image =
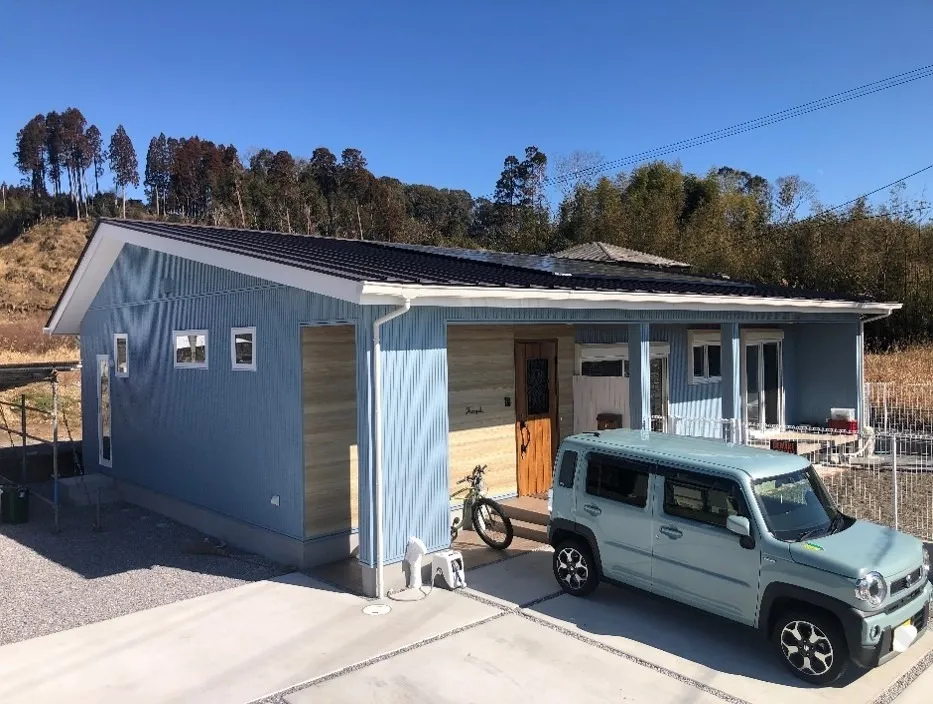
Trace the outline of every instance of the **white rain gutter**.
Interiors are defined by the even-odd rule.
[[[374,433],[373,447],[374,475],[373,491],[375,495],[375,508],[373,517],[376,548],[375,562],[377,571],[376,578],[376,599],[382,599],[384,592],[384,548],[382,519],[383,511],[383,484],[382,477],[383,471],[382,450],[383,438],[381,416],[381,326],[387,322],[408,312],[411,306],[411,298],[405,298],[402,306],[376,319],[373,324],[373,411]]]
[[[878,320],[883,319],[889,317],[894,313],[894,308],[884,313],[862,319],[861,323],[864,327],[864,324],[874,322]]]

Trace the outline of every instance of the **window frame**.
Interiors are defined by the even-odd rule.
[[[109,355],[96,355],[95,372],[96,377],[97,413],[96,425],[97,429],[98,461],[100,466],[113,469],[113,404],[111,363]],[[107,436],[109,440],[109,456],[104,458],[103,427],[103,395],[101,387],[101,362],[105,363],[107,378],[107,396],[109,415],[109,431]]]
[[[257,335],[255,326],[246,326],[242,327],[232,327],[230,337],[231,369],[234,371],[251,371],[255,372],[257,369],[257,358],[256,353]],[[241,334],[251,334],[251,362],[247,364],[237,362],[236,355],[236,337]]]
[[[651,502],[651,492],[652,476],[654,472],[654,464],[645,461],[597,450],[588,452],[584,457],[584,474],[582,482],[582,490],[585,495],[616,504],[629,506],[642,511],[646,511]],[[645,474],[646,478],[644,503],[631,499],[624,499],[612,498],[596,493],[589,492],[589,479],[590,463],[595,458],[603,458],[610,461],[628,465],[625,469],[633,472]]]
[[[208,329],[183,329],[181,330],[173,330],[172,339],[172,355],[173,367],[176,369],[208,369],[210,343]],[[192,362],[178,362],[177,357],[177,338],[183,336],[203,336],[205,341],[205,358],[203,362],[193,361],[194,357],[194,350],[192,349]]]
[[[113,344],[114,378],[128,378],[130,374],[130,367],[128,337],[128,333],[115,333],[113,336]],[[126,370],[121,372],[120,369],[119,344],[120,339],[124,342],[124,348],[126,359]]]
[[[689,381],[690,385],[721,383],[722,379],[722,335],[720,330],[688,330],[688,355]],[[709,374],[709,347],[718,347],[720,352],[720,374],[715,376]],[[695,373],[694,356],[696,348],[703,348],[703,375],[698,377]]]
[[[576,449],[568,448],[561,452],[557,466],[557,472],[556,483],[558,487],[572,489],[575,485],[575,480],[577,471],[579,464],[579,453]],[[567,460],[569,460],[571,455],[573,456],[572,465],[567,464]]]
[[[673,468],[666,468],[658,473],[662,480],[661,491],[661,511],[666,518],[682,521],[687,521],[695,524],[728,532],[727,524],[728,518],[722,523],[714,522],[693,516],[669,512],[668,498],[668,481],[689,484],[708,485],[707,490],[717,483],[724,483],[731,488],[738,503],[738,511],[736,515],[746,517],[752,522],[748,501],[740,484],[734,478]],[[708,508],[708,495],[704,500],[704,504]]]

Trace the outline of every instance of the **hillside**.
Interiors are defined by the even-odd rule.
[[[85,244],[92,224],[85,220],[48,220],[27,230],[23,235],[0,248],[0,310],[4,311],[7,320],[47,314],[55,304]]]

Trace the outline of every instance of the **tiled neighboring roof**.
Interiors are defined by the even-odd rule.
[[[860,302],[871,300],[689,274],[669,269],[658,269],[554,257],[503,253],[287,234],[272,232],[145,221],[115,220],[104,221],[114,226],[290,266],[355,282],[462,287],[496,287],[506,289],[541,289],[635,293],[737,296],[851,301]]]
[[[689,264],[610,244],[599,242],[590,242],[576,245],[556,253],[554,257],[591,261],[603,261],[620,263],[637,264],[662,267],[673,267],[680,268],[689,267]]]

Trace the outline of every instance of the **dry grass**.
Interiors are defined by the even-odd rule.
[[[26,231],[23,235],[7,245],[0,247],[0,310],[5,310],[10,318],[32,316],[39,312],[46,313],[54,306],[89,236],[91,225],[88,221],[48,220]]]
[[[933,383],[933,345],[918,345],[887,353],[865,355],[865,376],[867,382],[891,382],[901,384],[920,384]]]

